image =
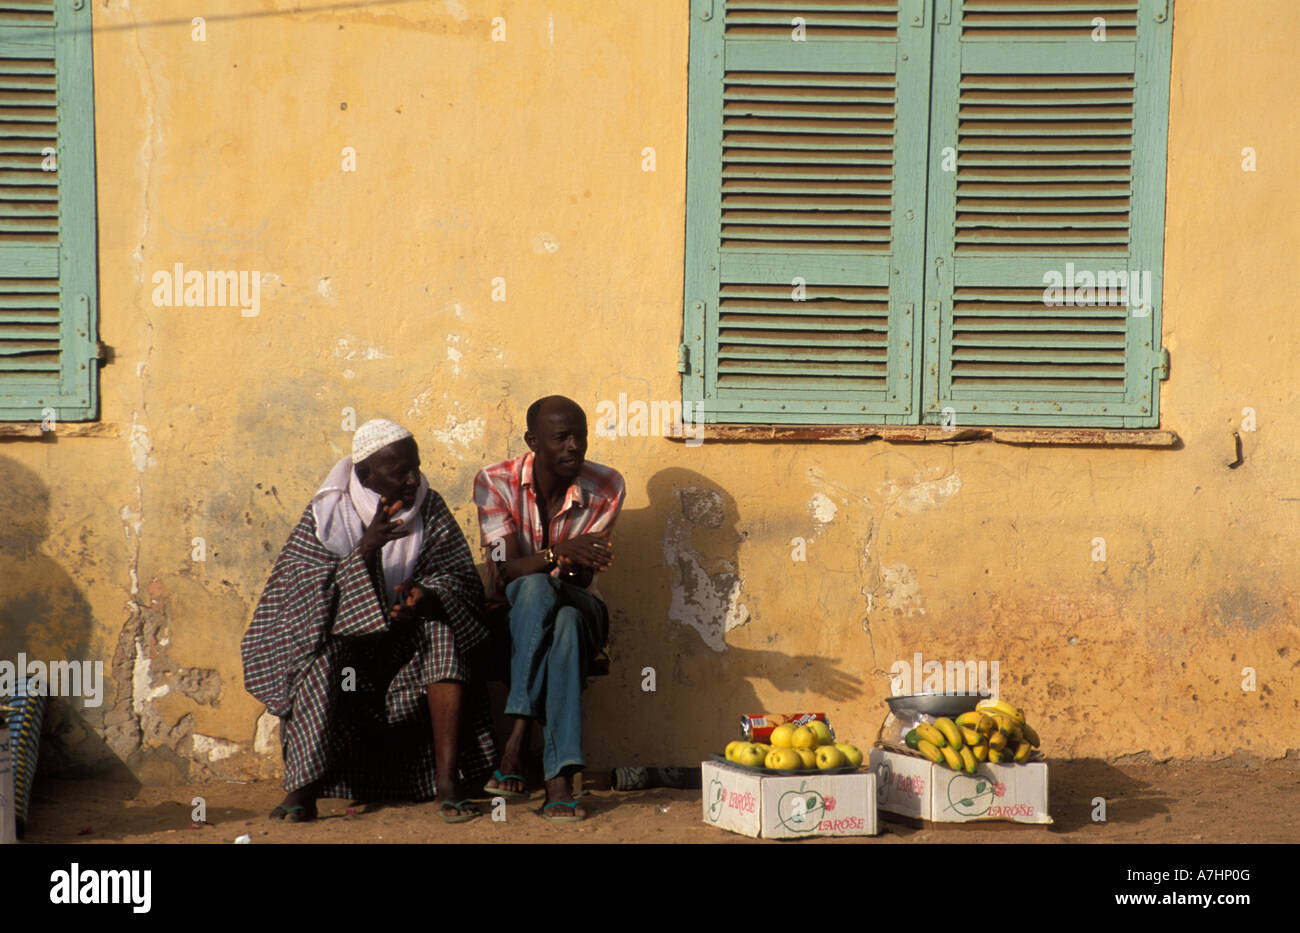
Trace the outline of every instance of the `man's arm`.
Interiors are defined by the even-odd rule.
[[[604,572],[613,563],[614,553],[610,540],[611,533],[625,497],[625,485],[621,476],[615,471],[611,471],[601,506],[589,527],[589,532],[582,538],[590,538],[595,549],[599,552],[595,561],[580,561],[566,556],[560,560],[561,578],[585,589],[590,587],[597,572]]]
[[[555,544],[550,550],[554,554],[563,579],[587,587],[595,573],[607,569],[614,556],[608,545],[608,533],[584,535]],[[548,573],[553,569],[545,551],[521,557],[517,538],[512,536],[495,540],[488,545],[489,559],[493,561],[503,582],[507,583],[522,576],[537,573]]]
[[[489,548],[489,557],[494,563],[503,582],[508,583],[517,578],[536,573],[549,573],[552,568],[545,552],[525,556],[521,556],[517,537],[513,535],[493,541]]]

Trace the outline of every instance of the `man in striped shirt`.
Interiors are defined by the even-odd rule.
[[[497,618],[507,618],[510,638],[510,690],[505,712],[514,718],[514,726],[487,792],[508,797],[526,797],[520,772],[533,719],[543,725],[543,766],[547,792],[542,816],[553,821],[576,822],[587,815],[573,798],[571,776],[583,768],[581,706],[581,691],[591,657],[604,645],[608,634],[608,612],[593,583],[596,574],[607,569],[613,559],[609,536],[625,496],[624,482],[617,470],[586,460],[587,426],[585,413],[574,401],[553,395],[534,402],[527,411],[527,454],[482,469],[475,478],[474,491],[483,545],[488,551],[491,585],[488,610]]]

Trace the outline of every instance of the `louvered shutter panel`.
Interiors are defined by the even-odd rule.
[[[74,0],[0,0],[0,361],[0,421],[42,420],[42,411],[50,407],[58,420],[84,420],[97,416],[94,303],[96,279],[90,3],[74,8]]]
[[[900,422],[915,419],[920,396],[913,376],[919,341],[930,35],[924,3],[893,0],[693,0],[691,24],[683,399],[704,404],[706,422]]]
[[[955,148],[955,171],[931,170],[927,233],[925,421],[933,423],[1140,427],[1158,425],[1158,381],[1164,364],[1159,339],[1171,23],[1164,0],[952,0],[952,15],[936,27],[931,129],[933,146]],[[1105,294],[1084,292],[1088,274],[1107,285]],[[1055,274],[1076,291],[1046,294]]]

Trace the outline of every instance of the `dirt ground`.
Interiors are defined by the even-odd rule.
[[[625,793],[593,788],[585,802],[592,816],[578,824],[547,824],[537,814],[543,796],[539,789],[530,800],[509,803],[503,822],[484,816],[468,824],[446,825],[439,817],[436,803],[356,807],[339,800],[321,801],[319,821],[305,824],[271,823],[265,817],[284,794],[275,782],[221,783],[175,787],[149,787],[92,780],[40,779],[36,786],[25,843],[114,843],[232,844],[237,836],[249,833],[253,843],[311,842],[316,843],[547,842],[740,843],[755,841],[703,824],[700,791],[659,789]],[[1049,761],[1049,805],[1055,824],[1049,828],[1002,825],[998,829],[922,830],[881,820],[882,833],[875,838],[804,840],[800,842],[923,843],[940,841],[1037,843],[1190,842],[1243,843],[1300,841],[1300,826],[1293,815],[1300,810],[1300,760],[1254,763],[1109,763],[1094,759]],[[195,797],[205,798],[208,825],[192,826],[191,814]],[[1107,822],[1092,821],[1093,797],[1107,800]],[[598,776],[588,774],[588,784],[599,786]]]

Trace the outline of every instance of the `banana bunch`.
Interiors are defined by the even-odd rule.
[[[978,764],[985,761],[996,764],[1023,763],[1027,761],[1033,748],[1040,745],[1038,733],[1026,722],[1022,712],[1004,700],[982,700],[974,711],[964,713],[955,719],[940,717],[932,723],[924,723],[911,730],[904,739],[908,747],[918,751],[933,763],[942,763],[954,770],[974,773]]]

